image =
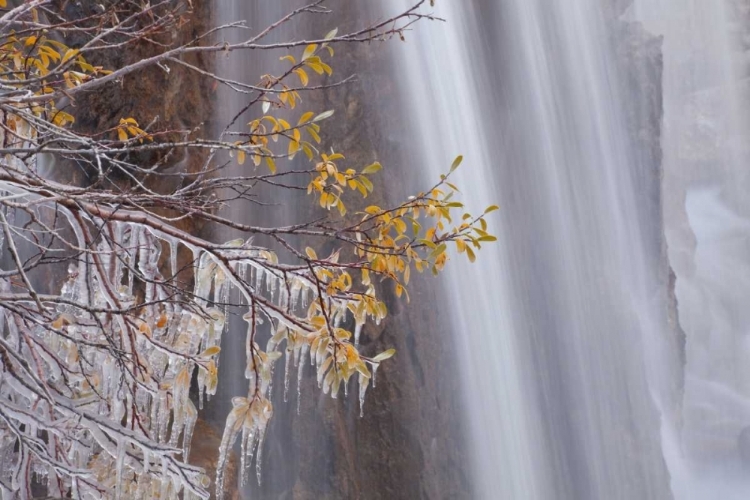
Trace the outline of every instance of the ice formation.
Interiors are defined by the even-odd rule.
[[[325,288],[344,270],[279,264],[275,253],[239,240],[222,245],[198,245],[175,237],[147,224],[106,220],[89,214],[61,209],[77,246],[94,248],[71,263],[59,295],[35,297],[0,277],[0,320],[6,329],[0,340],[0,488],[3,499],[31,499],[30,484],[43,483],[50,495],[84,498],[209,498],[208,479],[202,470],[187,463],[198,410],[216,390],[220,340],[228,324],[227,310],[230,300],[245,309],[248,393],[234,399],[221,444],[216,486],[218,499],[223,497],[224,471],[234,441],[241,439],[243,482],[254,458],[259,479],[263,438],[273,411],[270,398],[273,362],[285,356],[285,398],[292,370],[297,369],[297,402],[299,406],[302,371],[308,354],[322,391],[335,397],[356,372],[360,405],[379,360],[361,357],[342,326],[348,317],[353,318],[357,337],[367,316],[380,320],[385,311],[376,302],[364,303],[363,294]],[[174,278],[179,271],[178,252],[184,246],[193,257],[194,289],[183,291]],[[192,380],[197,380],[198,396],[196,403],[189,396]],[[259,346],[262,336],[269,337],[265,350]]]

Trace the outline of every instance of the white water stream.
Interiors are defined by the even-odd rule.
[[[669,477],[661,454],[659,416],[660,384],[650,389],[646,375],[663,377],[658,363],[660,302],[655,296],[660,246],[649,227],[660,219],[659,205],[646,199],[651,166],[641,163],[627,120],[630,92],[618,67],[605,2],[590,0],[565,1],[438,2],[436,9],[449,23],[421,27],[397,53],[404,102],[418,132],[413,161],[435,178],[455,154],[463,153],[466,159],[458,178],[475,208],[498,201],[502,208],[493,222],[501,241],[483,251],[476,267],[457,263],[447,281],[447,299],[454,311],[453,333],[461,356],[473,462],[471,467],[477,498],[538,499],[669,498]],[[390,1],[391,12],[409,2]]]
[[[741,499],[750,494],[750,472],[738,461],[737,436],[750,422],[750,218],[749,177],[750,94],[748,56],[750,29],[750,2],[743,0],[638,0],[629,15],[642,21],[649,31],[664,36],[664,125],[663,129],[665,226],[670,258],[677,276],[676,294],[680,305],[680,319],[687,336],[686,382],[682,429],[676,439],[682,451],[671,458],[670,468],[675,471],[675,491],[678,498],[703,499]]]

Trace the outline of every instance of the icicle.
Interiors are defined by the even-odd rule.
[[[288,310],[288,304],[287,283],[283,281],[279,287],[279,292],[278,303],[280,308],[284,310]]]
[[[203,411],[203,406],[204,402],[206,385],[206,378],[208,377],[208,373],[204,370],[199,370],[197,378],[198,388],[198,409]]]
[[[262,450],[264,442],[265,431],[267,423],[264,423],[258,430],[258,435],[257,450],[255,455],[256,465],[256,474],[259,487],[261,485],[262,471]]]
[[[365,400],[365,396],[369,381],[369,378],[365,377],[361,372],[359,375],[359,398],[360,414],[360,418],[362,418],[364,413],[363,410]]]
[[[123,264],[122,259],[117,255],[113,255],[112,258],[115,263],[115,270],[113,278],[113,284],[115,285],[115,289],[119,291],[122,285],[123,271]],[[123,242],[124,238],[123,234],[125,230],[125,227],[123,223],[116,223],[114,226],[114,242]],[[120,249],[110,249],[110,251],[116,252]]]
[[[290,308],[293,312],[297,307],[298,302],[300,294],[302,290],[302,284],[300,280],[295,277],[291,278],[290,294],[289,300],[290,304]]]
[[[254,269],[255,277],[255,291],[256,293],[260,293],[261,287],[263,283],[263,272],[259,269]]]
[[[241,282],[250,285],[250,281],[248,278],[248,266],[244,262],[240,262],[237,264],[238,274]],[[241,287],[235,286],[237,293],[237,304],[242,305],[244,304],[245,297],[244,296]]]
[[[197,419],[197,412],[192,402],[188,399],[185,404],[185,411],[186,415],[183,434],[183,461],[187,462],[188,460],[193,433]]]
[[[373,364],[371,368],[372,376],[372,386],[375,387],[376,385],[376,373],[379,366],[379,364],[375,363],[377,364]]]
[[[122,477],[124,465],[126,450],[126,441],[122,438],[118,443],[116,462],[116,477],[115,494],[115,498],[119,500],[122,496],[122,489],[123,481]]]
[[[228,304],[229,300],[229,296],[230,286],[229,281],[225,280],[222,284],[221,286],[221,290],[220,294],[219,301],[222,304]]]
[[[161,487],[160,491],[159,498],[165,499],[168,498],[169,487],[171,482],[168,473],[168,462],[166,457],[162,457],[162,474]]]
[[[284,385],[284,391],[283,398],[284,402],[288,401],[287,394],[288,396],[289,382],[289,378],[290,364],[291,358],[289,349],[285,349],[285,362]]]
[[[71,492],[71,496],[73,499],[77,499],[81,498],[79,490],[78,480],[76,476],[72,476]],[[5,499],[5,497],[2,498]]]
[[[142,447],[143,461],[143,474],[144,476],[148,475],[150,467],[150,453],[147,447]]]
[[[300,355],[300,362],[298,363],[297,372],[297,414],[300,415],[301,389],[301,383],[303,375],[304,364],[304,359],[307,354],[309,347],[309,343],[304,343]]]
[[[246,483],[247,469],[247,465],[246,461],[249,453],[248,447],[248,443],[249,439],[252,435],[248,426],[244,425],[243,427],[241,440],[240,463],[240,488],[244,488]]]
[[[224,487],[225,471],[232,445],[234,444],[237,435],[243,423],[239,417],[245,418],[248,402],[246,398],[235,397],[232,402],[234,407],[227,418],[224,431],[219,449],[219,455],[216,472],[216,496],[217,500],[223,500],[224,496]]]
[[[168,403],[167,392],[161,391],[159,394],[159,408],[157,416],[157,421],[156,423],[158,431],[157,435],[158,437],[158,442],[165,442],[167,432],[170,413]]]
[[[177,273],[177,263],[178,241],[175,239],[170,239],[170,258],[171,274],[172,278],[176,277]]]
[[[355,329],[354,333],[355,347],[359,347],[359,343],[361,332],[364,322],[362,321],[356,321]]]
[[[276,289],[276,283],[277,281],[274,276],[270,275],[266,277],[266,290],[269,294],[271,301],[272,299],[273,302]]]

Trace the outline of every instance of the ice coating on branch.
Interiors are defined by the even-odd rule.
[[[300,407],[303,370],[309,354],[321,389],[336,398],[343,383],[346,395],[350,380],[358,372],[360,408],[371,376],[345,330],[354,317],[354,343],[367,317],[381,318],[354,296],[330,292],[322,279],[305,267],[282,265],[271,251],[243,244],[208,251],[137,223],[109,222],[89,217],[85,223],[110,236],[87,246],[87,226],[75,226],[77,219],[63,209],[63,216],[70,224],[79,247],[92,249],[70,265],[57,302],[50,301],[46,315],[38,313],[39,322],[28,323],[8,309],[0,309],[0,325],[6,336],[0,338],[0,413],[8,417],[0,419],[0,486],[12,498],[21,498],[30,473],[49,483],[63,496],[73,493],[80,498],[208,498],[203,472],[187,463],[198,411],[190,398],[191,381],[197,380],[199,406],[216,391],[221,339],[228,323],[226,305],[238,295],[247,326],[246,353],[247,397],[237,398],[222,439],[217,491],[223,490],[224,470],[233,442],[242,436],[243,472],[254,465],[260,482],[264,435],[273,411],[269,400],[275,360],[285,355],[284,396],[287,400],[291,375],[297,369],[297,411]],[[181,291],[173,286],[179,244],[193,252],[193,293]],[[0,293],[19,293],[7,280],[0,279]],[[107,489],[102,493],[81,478],[90,476]],[[44,462],[31,448],[38,445],[47,454]],[[37,307],[31,296],[22,303],[30,311]],[[20,444],[16,436],[23,435],[29,444]],[[49,436],[49,441],[40,441],[39,435]]]

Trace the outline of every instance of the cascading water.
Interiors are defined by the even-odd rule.
[[[750,261],[747,242],[750,235],[750,205],[748,201],[750,150],[747,139],[750,132],[750,71],[747,63],[750,3],[742,0],[709,0],[703,1],[637,0],[631,14],[652,32],[664,36],[664,166],[665,230],[670,258],[677,277],[676,290],[682,323],[687,339],[686,383],[681,425],[674,438],[684,452],[669,458],[670,468],[680,474],[674,488],[678,498],[745,498],[750,490],[750,477],[739,461],[738,436],[750,423],[750,320],[747,304],[750,293]]]
[[[432,178],[439,174],[454,155],[464,153],[466,162],[457,179],[477,208],[497,201],[502,207],[495,221],[501,239],[496,247],[484,249],[476,267],[457,262],[444,287],[452,310],[454,335],[461,358],[473,460],[472,467],[476,498],[593,498],[670,498],[669,477],[662,456],[658,410],[668,399],[663,353],[669,357],[669,346],[659,338],[666,314],[658,276],[661,254],[658,155],[645,151],[636,128],[643,127],[638,101],[617,58],[618,26],[614,8],[601,1],[505,1],[439,2],[435,10],[449,21],[419,28],[394,55],[403,103],[416,131],[410,159]],[[392,12],[409,2],[392,0],[387,3]],[[646,378],[659,380],[650,388]]]

